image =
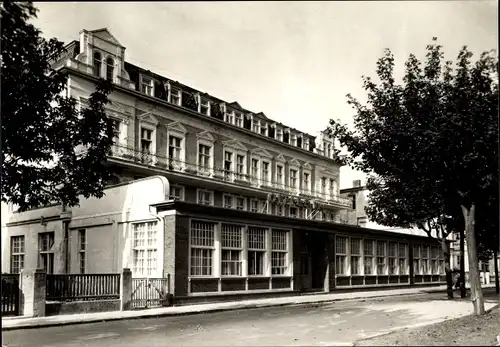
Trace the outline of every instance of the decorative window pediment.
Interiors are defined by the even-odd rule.
[[[303,166],[303,168],[307,170],[311,170],[312,168],[310,164],[311,163],[305,163]]]
[[[117,113],[126,114],[130,114],[130,112],[117,102],[115,101],[110,101],[110,102],[107,106],[110,110]]]
[[[169,132],[176,132],[182,134],[186,134],[187,132],[186,128],[178,121],[177,121],[167,124],[166,126]]]
[[[280,162],[284,162],[282,163],[286,162],[286,160],[284,156],[282,155],[284,154],[280,154],[276,157],[276,161]]]
[[[140,121],[140,122],[152,124],[152,125],[157,126],[159,123],[158,119],[148,112],[147,112],[138,116],[138,118]]]
[[[300,162],[296,159],[295,158],[293,159],[289,162],[290,167],[291,166],[299,167],[301,166]]]
[[[197,139],[200,140],[204,140],[210,142],[215,142],[215,138],[211,133],[207,131],[202,131],[204,132],[197,133]]]
[[[256,148],[251,151],[252,156],[258,156],[267,158],[271,159],[272,157],[272,155],[266,150],[262,148]]]
[[[241,151],[247,151],[248,149],[243,144],[236,140],[229,140],[223,142],[223,147],[226,148],[232,148]]]

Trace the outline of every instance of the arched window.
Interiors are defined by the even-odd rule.
[[[101,55],[99,52],[95,52],[93,58],[93,70],[94,76],[99,77],[101,76],[101,68],[102,64]]]
[[[106,63],[106,79],[112,81],[113,79],[114,64],[114,60],[111,58],[107,58]]]

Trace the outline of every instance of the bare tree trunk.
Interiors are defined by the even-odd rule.
[[[460,294],[461,298],[465,298],[466,297],[465,276],[465,250],[464,252],[465,245],[464,247],[465,239],[465,231],[461,229],[459,234],[460,238],[460,274],[459,278]]]
[[[446,237],[442,234],[440,239],[437,239],[440,241],[444,258],[445,266],[446,280],[447,290],[447,295],[448,299],[453,299],[453,285],[452,270],[450,264],[450,249],[449,245],[446,241]]]
[[[493,253],[494,255],[494,263],[495,281],[496,293],[499,294],[500,292],[500,283],[498,265],[498,251],[495,250]]]
[[[484,315],[485,313],[484,301],[480,279],[478,262],[476,241],[474,223],[475,225],[475,205],[474,202],[469,210],[465,206],[461,206],[465,222],[465,234],[467,242],[467,250],[469,262],[469,276],[471,291],[471,302],[472,300],[475,315]]]

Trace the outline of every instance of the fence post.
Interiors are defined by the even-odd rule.
[[[121,310],[129,310],[131,306],[132,294],[132,273],[130,269],[126,268],[124,268],[121,275],[120,284],[121,286],[120,290]]]
[[[20,294],[20,315],[36,317],[41,317],[45,316],[46,302],[46,273],[44,269],[37,269],[33,271],[27,271],[23,270],[21,274],[21,281],[20,285],[21,289]]]

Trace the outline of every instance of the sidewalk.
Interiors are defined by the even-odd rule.
[[[88,313],[31,318],[33,317],[2,317],[2,331],[18,329],[36,328],[84,323],[153,317],[162,317],[204,313],[232,310],[278,306],[313,303],[330,302],[342,300],[346,300],[418,294],[433,293],[446,290],[445,286],[432,287],[410,288],[360,292],[338,293],[309,295],[247,300],[217,303],[191,305],[175,307],[166,307],[144,310],[122,311],[117,311],[97,313]]]

